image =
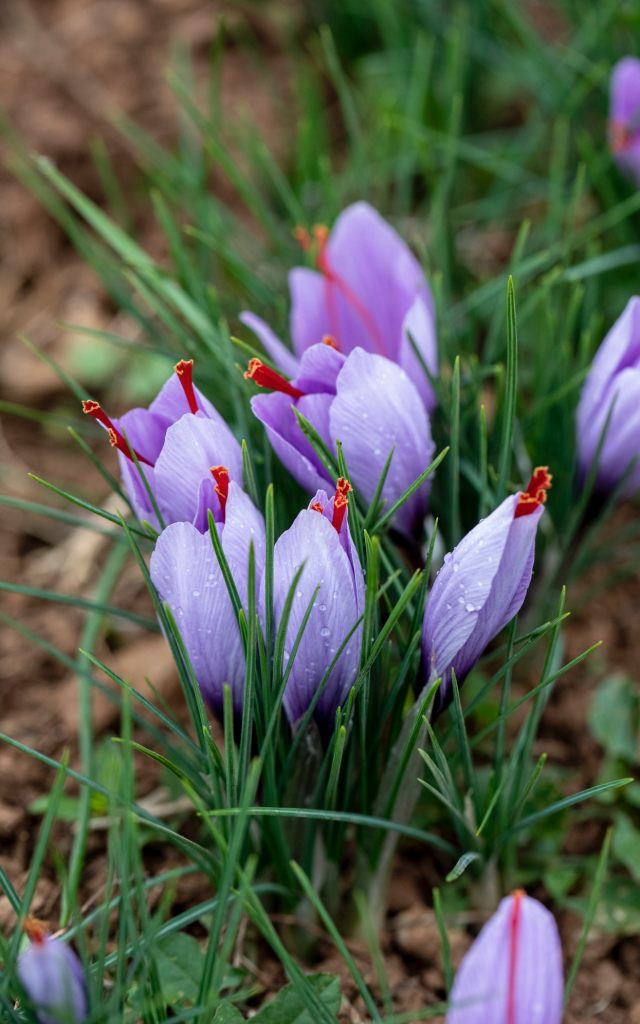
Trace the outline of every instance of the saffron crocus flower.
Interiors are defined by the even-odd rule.
[[[427,674],[431,680],[442,679],[434,710],[438,713],[449,703],[452,693],[451,669],[455,671],[457,681],[462,681],[482,653],[488,642],[509,622],[522,606],[531,578],[537,529],[551,480],[546,466],[535,470],[526,491],[508,497],[485,519],[469,532],[451,553],[447,554],[430,593],[425,612],[422,637],[422,651]]]
[[[636,182],[640,187],[640,60],[632,55],[621,59],[614,67],[611,75],[610,94],[609,145],[618,165],[623,172],[635,178]]]
[[[563,972],[561,944],[554,916],[539,902],[520,890],[502,900],[497,911],[484,927],[462,960],[450,996],[450,1008],[446,1017],[447,1024],[561,1024],[563,1013]]]
[[[158,540],[150,562],[151,578],[163,601],[168,603],[183,639],[203,696],[213,710],[220,712],[223,706],[223,684],[228,682],[232,692],[234,711],[238,714],[242,711],[245,677],[245,657],[240,631],[222,574],[208,532],[203,534],[189,522],[169,525]],[[261,583],[265,556],[265,531],[263,518],[246,494],[233,480],[229,485],[224,505],[224,521],[215,524],[246,615],[247,609],[249,553],[250,541],[254,543],[257,594]]]
[[[51,936],[40,922],[29,917],[25,923],[25,929],[30,941],[29,947],[20,957],[17,964],[17,973],[23,988],[36,1009],[38,1020],[43,1024],[78,1024],[86,1019],[88,1010],[85,978],[79,960],[69,945]]]
[[[640,298],[634,296],[606,336],[595,357],[583,388],[577,412],[577,444],[579,465],[582,477],[586,477],[594,458],[609,414],[611,414],[599,460],[596,487],[601,490],[611,490],[620,479],[634,457],[640,454]],[[636,464],[626,485],[626,495],[632,494],[640,489],[640,464]]]
[[[241,314],[241,320],[257,334],[272,360],[288,376],[295,377],[299,370],[299,360],[305,351],[328,335],[333,338],[339,351],[347,355],[357,347],[388,358],[403,367],[415,383],[429,412],[435,407],[436,398],[409,338],[411,336],[432,376],[438,372],[434,303],[421,266],[403,240],[368,203],[359,202],[343,210],[330,233],[323,225],[315,225],[313,242],[305,228],[297,228],[296,234],[303,248],[314,252],[316,270],[297,266],[289,274],[291,301],[290,331],[295,355],[288,350],[266,323],[250,312]]]
[[[292,725],[298,721],[308,708],[339,647],[364,611],[365,596],[362,569],[349,532],[347,506],[348,483],[341,478],[331,501],[323,489],[318,491],[306,510],[301,511],[291,527],[280,536],[274,547],[274,624],[278,628],[290,587],[300,566],[304,566],[296,591],[288,624],[285,647],[285,667],[310,600],[318,583],[320,587],[293,663],[283,700],[285,711]],[[359,667],[362,629],[361,624],[349,640],[323,690],[314,715],[324,728],[331,729],[337,707],[342,706],[357,675]],[[264,586],[261,593],[261,616],[264,622]]]
[[[290,382],[255,358],[245,375],[262,387],[274,389],[274,394],[254,396],[251,400],[252,410],[265,426],[270,442],[280,459],[299,483],[310,493],[332,486],[331,479],[298,424],[292,406],[296,407],[313,425],[333,453],[337,452],[336,439],[340,439],[353,484],[367,501],[371,501],[390,451],[395,448],[382,493],[388,509],[429,465],[434,449],[428,417],[418,391],[403,369],[384,357],[356,348],[347,357],[328,343],[311,346],[303,353],[297,377]],[[421,525],[426,510],[430,483],[429,479],[397,513],[395,526],[410,535]]]
[[[207,509],[211,508],[216,520],[223,521],[219,490],[224,487],[224,479],[232,479],[242,486],[242,454],[240,446],[222,417],[192,382],[193,360],[176,364],[175,373],[165,384],[148,409],[134,408],[119,419],[110,419],[96,401],[83,402],[83,408],[108,430],[111,444],[117,448],[122,478],[134,511],[140,520],[146,520],[159,531],[160,526],[147,491],[132,458],[122,432],[123,428],[154,496],[165,525],[182,521],[191,522],[201,531],[207,530]]]

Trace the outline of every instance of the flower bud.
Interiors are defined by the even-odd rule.
[[[640,60],[633,56],[625,56],[612,69],[610,85],[609,146],[621,171],[634,179],[640,187]]]
[[[42,1024],[79,1024],[86,1019],[88,1010],[86,984],[82,968],[77,956],[69,945],[48,934],[40,922],[28,918],[24,926],[30,941],[29,947],[19,958],[17,964],[18,977]]]

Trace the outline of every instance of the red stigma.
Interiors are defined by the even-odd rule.
[[[510,925],[510,951],[508,985],[506,1024],[517,1024],[516,1017],[516,988],[517,960],[519,937],[519,922],[522,897],[527,894],[523,890],[517,890],[512,894],[513,902],[513,910]]]
[[[313,510],[321,514],[324,512],[324,507],[319,501],[314,503],[310,506],[310,510]]]
[[[192,414],[196,414],[199,410],[192,382],[193,359],[188,361],[181,360],[174,368],[184,392]]]
[[[294,387],[281,375],[267,366],[260,359],[254,358],[250,360],[248,369],[244,374],[245,379],[251,379],[259,386],[287,394],[296,399],[303,397],[305,393]]]
[[[348,493],[353,489],[346,479],[341,477],[336,484],[336,493],[334,499],[334,504],[332,522],[333,526],[339,534],[340,532],[348,504]]]
[[[325,225],[314,225],[313,231],[318,247],[316,259],[316,266],[323,276],[325,281],[325,297],[327,305],[328,316],[334,338],[337,339],[337,346],[340,351],[340,332],[337,304],[334,288],[338,290],[362,321],[373,341],[376,352],[381,355],[386,355],[386,349],[385,344],[377,324],[369,311],[345,280],[337,274],[330,264],[327,249],[329,231]]]
[[[29,916],[25,920],[23,926],[23,930],[33,944],[42,945],[48,933],[48,931],[44,923],[33,917]]]
[[[548,466],[536,468],[528,485],[526,491],[520,493],[514,516],[514,519],[533,513],[538,506],[546,503],[547,498],[546,491],[551,488],[552,475],[548,473]]]
[[[334,349],[334,350],[339,351],[338,346],[333,336],[329,334],[325,334],[322,339],[322,344]]]
[[[210,468],[216,484],[215,491],[218,494],[223,520],[224,522],[226,518],[226,505],[228,497],[229,483],[229,470],[224,466],[221,465]]]
[[[111,444],[121,452],[133,463],[133,459],[129,447],[121,433],[117,430],[110,419],[101,408],[98,402],[91,400],[87,401],[83,401],[83,411],[90,415],[103,425],[108,431]],[[134,449],[135,454],[139,461],[153,467],[154,464],[147,459]]]

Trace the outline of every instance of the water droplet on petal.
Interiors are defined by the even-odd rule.
[[[325,604],[321,604],[320,606],[319,604],[319,610],[322,612],[326,611],[326,606]]]
[[[469,603],[466,606],[466,611],[468,612],[472,612],[474,611],[474,607],[473,604]]]
[[[459,570],[459,565],[458,563],[454,563],[453,567],[453,571],[456,572],[460,571]]]
[[[327,628],[326,626],[321,628],[320,633],[321,636],[326,637],[330,635],[330,631],[328,627]]]

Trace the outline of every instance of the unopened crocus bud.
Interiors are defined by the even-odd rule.
[[[361,566],[348,527],[348,484],[342,479],[333,498],[329,499],[324,489],[318,491],[306,510],[301,511],[291,527],[280,536],[274,547],[274,622],[278,629],[290,587],[300,566],[304,565],[293,600],[285,641],[285,669],[308,606],[317,585],[320,587],[293,663],[283,700],[284,707],[291,724],[297,722],[309,707],[339,647],[364,611],[365,590]],[[324,687],[316,708],[315,716],[321,725],[328,729],[332,728],[336,708],[343,705],[359,670],[362,629],[361,623],[351,637]],[[264,622],[265,586],[261,591],[261,617]]]
[[[366,501],[372,500],[389,454],[394,449],[382,494],[388,509],[429,465],[434,449],[428,415],[414,383],[401,367],[384,357],[355,347],[347,357],[326,341],[304,350],[296,378],[291,382],[253,359],[245,376],[262,387],[273,389],[271,394],[258,394],[251,399],[252,411],[265,426],[270,441],[279,458],[299,483],[310,493],[331,487],[331,478],[299,426],[293,406],[313,425],[331,451],[336,455],[338,438],[341,442],[351,479]],[[420,529],[426,510],[431,480],[427,479],[397,513],[393,524],[403,532],[410,535]]]
[[[190,523],[173,523],[160,535],[150,561],[151,578],[163,601],[168,603],[184,641],[197,680],[206,702],[218,713],[222,710],[224,682],[228,683],[232,691],[234,711],[238,714],[242,711],[245,679],[245,656],[239,627],[208,531],[203,533]],[[218,472],[221,483],[215,485],[224,496],[225,522],[216,522],[217,531],[246,615],[248,595],[249,547],[253,540],[255,560],[256,594],[259,590],[265,561],[265,530],[263,517],[237,483],[225,481],[224,475]]]
[[[450,996],[446,1024],[561,1024],[563,1013],[563,970],[561,945],[555,918],[540,902],[519,891],[502,900],[497,911],[482,929],[461,963]]]
[[[633,56],[625,56],[612,69],[610,84],[609,145],[621,170],[635,179],[640,187],[640,60]]]
[[[411,343],[410,335],[431,375],[437,376],[438,368],[434,302],[421,266],[409,248],[392,227],[367,202],[359,202],[342,211],[330,232],[322,225],[315,225],[312,238],[307,229],[301,226],[295,232],[302,249],[312,254],[316,270],[298,266],[288,274],[292,302],[290,327],[295,355],[287,349],[267,324],[251,313],[241,313],[241,319],[260,339],[270,357],[283,372],[292,378],[299,374],[299,361],[305,351],[328,336],[339,351],[347,355],[357,348],[388,358],[405,369],[415,384],[428,411],[432,411],[436,404],[435,395]]]
[[[485,519],[469,532],[451,553],[447,554],[430,593],[425,612],[422,637],[422,652],[428,679],[442,678],[435,709],[437,714],[450,702],[452,694],[452,668],[459,682],[466,676],[488,643],[509,622],[522,606],[531,579],[537,529],[552,479],[546,466],[535,470],[526,491],[508,497]]]
[[[17,964],[18,977],[42,1024],[79,1024],[86,1019],[88,1010],[86,983],[81,965],[76,955],[69,945],[51,936],[40,922],[27,918],[25,929],[30,941],[29,947],[20,957]]]
[[[624,311],[607,334],[594,359],[582,391],[577,411],[577,426],[576,439],[580,471],[583,481],[589,472],[609,416],[610,417],[599,459],[596,488],[604,491],[612,489],[624,474],[633,458],[640,455],[640,298],[634,296],[629,301]],[[625,488],[625,495],[634,494],[640,487],[640,461],[633,470]]]
[[[122,479],[134,511],[140,520],[146,520],[159,531],[160,525],[144,483],[133,461],[127,442],[133,449],[162,516],[165,525],[182,521],[194,524],[201,532],[207,529],[207,510],[211,509],[217,521],[224,521],[223,510],[212,477],[213,467],[226,466],[230,479],[242,486],[242,454],[240,446],[222,417],[192,382],[193,361],[182,361],[175,366],[175,373],[165,384],[148,409],[134,408],[118,419],[110,419],[96,401],[83,402],[84,412],[94,417],[108,432],[111,443],[117,449]]]

